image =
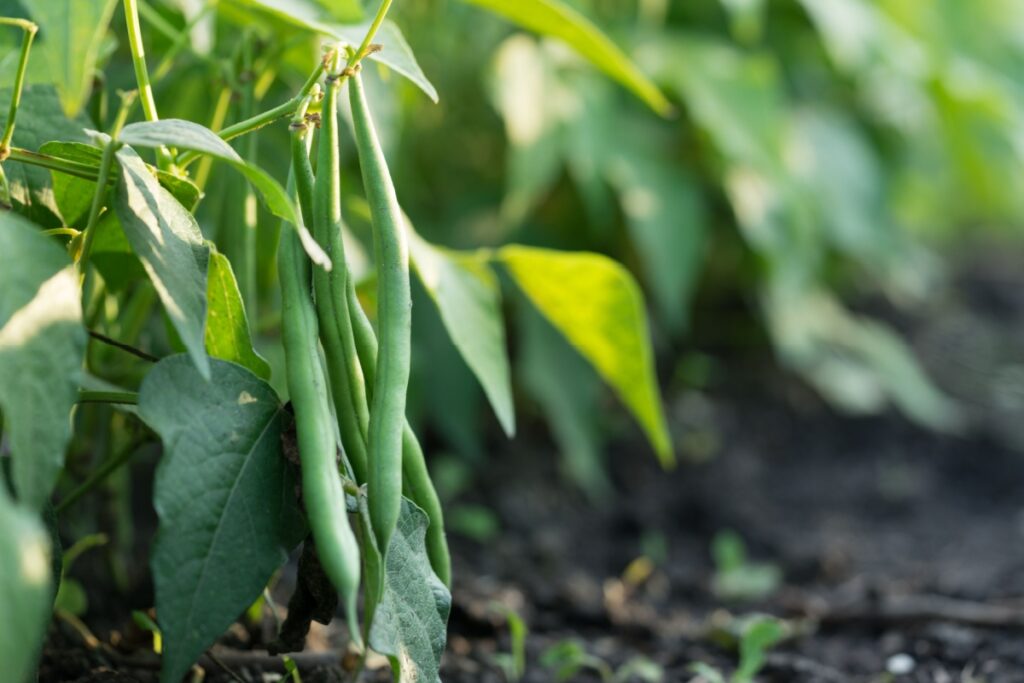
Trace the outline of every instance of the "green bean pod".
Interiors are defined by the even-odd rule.
[[[367,445],[368,455],[368,500],[372,522],[381,552],[385,554],[400,513],[402,490],[402,436],[405,423],[405,407],[411,360],[411,300],[408,246],[401,212],[387,165],[371,117],[360,77],[356,72],[350,80],[350,97],[355,140],[361,167],[364,187],[371,214],[378,285],[379,352],[371,406]]]
[[[360,555],[357,541],[349,522],[346,502],[337,467],[335,433],[328,399],[326,382],[318,351],[316,315],[310,294],[310,265],[294,230],[283,230],[279,246],[278,263],[282,302],[282,334],[286,358],[287,382],[294,411],[301,462],[303,499],[315,543],[325,571],[344,602],[347,621],[353,638],[359,642],[360,634],[356,608],[360,577]],[[301,129],[293,135],[302,145]]]
[[[316,165],[317,173],[312,185],[303,188],[312,198],[313,220],[313,236],[329,255],[334,266],[329,272],[320,268],[313,273],[313,290],[316,296],[316,313],[328,369],[342,443],[357,480],[361,483],[368,479],[367,435],[370,419],[366,385],[355,350],[345,289],[349,276],[342,233],[341,206],[341,175],[340,142],[338,131],[338,93],[341,88],[340,67],[336,57],[329,74],[327,92],[324,97]],[[304,179],[312,179],[310,170]]]
[[[446,538],[442,507],[429,473],[421,446],[407,420],[404,425],[402,439],[402,465],[404,494],[426,512],[430,523],[426,533],[427,550],[433,571],[450,587],[451,575],[450,555]],[[347,294],[358,356],[368,386],[372,386],[375,381],[378,349],[375,332],[356,296],[354,285],[350,281]]]

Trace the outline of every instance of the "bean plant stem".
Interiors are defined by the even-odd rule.
[[[256,319],[258,302],[257,253],[258,216],[256,193],[251,184],[243,181],[242,232],[241,246],[242,258],[238,263],[239,279],[246,311],[250,319]],[[250,35],[245,38],[242,50],[241,79],[243,89],[241,110],[244,116],[250,117],[256,110],[254,60],[255,44],[255,36]],[[249,136],[239,150],[247,162],[256,165],[258,149],[256,136]]]
[[[23,37],[18,64],[15,76],[8,115],[2,138],[0,138],[0,161],[4,160],[7,156],[13,136],[16,117],[21,98],[31,45],[38,29],[37,25],[27,20],[4,18],[0,20],[0,25],[10,25],[20,27],[23,32]]]
[[[232,125],[224,128],[217,133],[223,140],[228,141],[240,136],[257,130],[282,118],[293,115],[309,94],[324,72],[325,67],[322,61],[312,73],[302,87],[297,95],[278,106]],[[194,152],[186,152],[177,159],[177,165],[182,169],[200,156]]]
[[[259,129],[280,119],[293,115],[308,94],[324,73],[325,65],[322,61],[309,77],[300,90],[295,96],[278,106],[225,128],[218,133],[221,138],[228,141]],[[366,55],[390,8],[393,0],[383,0],[358,50],[350,52],[347,66],[351,68],[356,66]],[[177,165],[183,168],[200,156],[194,152],[186,152],[178,158]]]
[[[103,206],[107,190],[107,183],[113,164],[114,155],[119,144],[111,138],[104,148],[99,174],[87,224],[84,233],[84,239],[81,253],[78,260],[79,269],[83,283],[87,272],[88,263],[101,210]]]
[[[17,147],[9,147],[7,160],[15,161],[45,168],[88,180],[96,180],[98,176],[95,167],[89,165],[52,156]]]
[[[377,12],[364,38],[357,51],[350,54],[347,66],[351,68],[361,61],[368,51],[373,40],[381,26],[392,4],[392,0],[382,0]]]
[[[142,106],[147,121],[155,121],[159,118],[146,63],[137,0],[124,0],[124,5],[130,49]]]
[[[99,485],[111,474],[130,460],[137,450],[140,442],[134,441],[125,448],[103,462],[77,487],[56,506],[55,511],[58,516]]]
[[[106,391],[89,391],[83,390],[79,392],[77,403],[106,403],[132,405],[136,405],[138,401],[138,394],[134,392]]]

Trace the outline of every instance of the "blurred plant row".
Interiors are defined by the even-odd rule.
[[[567,0],[563,3],[599,25],[670,100],[623,74],[624,67],[583,54],[560,36],[545,37],[543,8],[562,3],[529,2],[534,34],[474,5],[493,6],[491,0],[405,0],[393,12],[424,72],[442,96],[436,106],[412,83],[398,78],[400,59],[369,82],[404,209],[425,239],[455,249],[466,264],[509,242],[603,253],[625,264],[644,286],[664,379],[694,341],[744,348],[770,340],[777,357],[840,408],[864,414],[892,406],[932,428],[953,427],[960,419],[955,405],[934,387],[902,339],[882,322],[850,309],[848,294],[872,294],[904,307],[923,300],[944,275],[933,248],[977,228],[1015,227],[1024,219],[1024,39],[1024,6],[1012,0],[967,3],[956,0]],[[358,22],[366,17],[359,0],[148,0],[139,6],[161,116],[197,120],[216,130],[293,96],[322,48],[305,26],[316,21]],[[571,473],[592,491],[601,489],[603,477],[593,465],[613,428],[602,417],[607,399],[598,374],[547,321],[516,301],[511,296],[515,380],[547,419]],[[436,307],[418,304],[412,411],[454,450],[475,459],[485,452],[491,419],[475,374],[448,340]],[[101,31],[79,73],[61,73],[64,112],[107,121],[120,105],[113,93],[135,87],[128,47]],[[197,213],[202,228],[234,263],[245,181],[200,165],[195,180],[205,194]],[[246,301],[259,346],[275,369],[281,364],[268,340],[276,331],[272,249],[261,249]],[[287,135],[251,136],[241,154],[271,170],[287,165]],[[365,205],[347,186],[353,260],[368,241]],[[54,79],[53,42],[43,36],[29,72],[29,84]],[[0,62],[8,72],[19,56],[13,32],[0,45]],[[142,347],[173,345],[164,329],[144,329]],[[261,244],[275,241],[276,220],[256,215]],[[28,0],[34,20],[45,24],[46,1]],[[0,15],[24,14],[16,0],[0,0]],[[25,117],[20,129],[64,126]],[[116,3],[96,3],[81,12],[113,13]],[[103,16],[82,17],[81,27],[104,26]],[[726,310],[739,300],[740,317]],[[87,97],[100,73],[105,81]],[[346,142],[350,172],[356,162]]]

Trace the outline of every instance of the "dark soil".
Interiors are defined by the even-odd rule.
[[[526,682],[554,681],[554,671],[541,663],[544,650],[574,638],[613,671],[640,656],[659,665],[666,681],[693,681],[692,662],[705,662],[729,674],[737,664],[736,651],[722,635],[742,616],[764,611],[785,619],[792,636],[769,652],[759,680],[781,683],[899,681],[975,683],[1024,682],[1024,454],[1012,446],[1013,420],[985,423],[966,436],[945,436],[924,432],[896,416],[854,419],[837,417],[795,383],[769,371],[738,384],[729,382],[709,392],[680,391],[670,405],[676,423],[700,423],[702,443],[712,444],[713,457],[664,473],[642,443],[618,443],[610,456],[614,496],[596,503],[575,492],[558,474],[556,455],[527,424],[524,437],[496,449],[464,503],[484,503],[496,513],[502,531],[488,544],[452,535],[456,580],[443,677],[446,683],[505,682],[496,656],[511,651],[505,609],[514,610],[528,625]],[[64,623],[54,627],[44,656],[42,681],[155,681],[155,662],[144,636],[128,625],[128,608],[147,607],[145,590],[131,598],[92,602],[103,618],[84,617],[101,641],[119,628],[118,654],[84,645],[81,635]],[[726,602],[711,589],[716,570],[709,551],[713,537],[723,529],[734,529],[744,539],[751,561],[777,565],[784,579],[776,591],[754,602]],[[1018,277],[1005,282],[987,270],[960,300],[946,302],[943,330],[969,311],[987,310],[1005,340],[1011,338],[1024,314],[999,299]],[[216,649],[217,659],[243,681],[257,681],[280,665],[258,649],[273,635],[240,627]],[[331,630],[318,629],[300,660],[306,682],[340,680],[339,657]],[[959,337],[930,325],[906,326],[933,366],[942,365]],[[217,662],[206,659],[207,681],[234,681]],[[962,395],[983,418],[985,401],[976,395]],[[991,366],[971,371],[996,375],[1004,362],[990,359]],[[601,680],[595,673],[582,672],[575,680]],[[388,680],[383,669],[366,678]]]

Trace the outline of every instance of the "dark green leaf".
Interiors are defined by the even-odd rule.
[[[386,556],[384,593],[376,612],[369,635],[369,644],[376,651],[389,657],[398,682],[404,683],[440,683],[438,671],[446,639],[446,625],[451,606],[451,596],[445,585],[432,571],[424,543],[428,520],[425,513],[403,497],[401,514]]]
[[[209,376],[209,363],[204,344],[205,335],[207,275],[209,252],[195,219],[154,177],[141,159],[131,148],[125,147],[117,152],[117,159],[121,167],[114,204],[115,212],[134,251],[141,261],[155,287],[168,316],[203,376]]]
[[[295,478],[281,451],[281,433],[287,415],[271,387],[242,367],[220,360],[211,361],[212,381],[206,384],[186,356],[175,356],[162,361],[149,372],[139,391],[139,414],[160,436],[166,449],[155,479],[154,503],[160,522],[151,561],[156,591],[156,609],[164,640],[164,664],[161,681],[177,683],[199,655],[259,596],[270,577],[307,533],[295,496]]]
[[[33,673],[50,618],[52,591],[50,560],[50,538],[36,514],[14,504],[0,480],[0,603],[3,607],[3,617],[0,621],[0,661],[3,667],[4,679],[16,683],[35,679]]]
[[[71,433],[70,411],[76,400],[86,341],[82,320],[78,277],[65,252],[57,243],[41,235],[36,226],[9,212],[0,212],[0,403],[4,416],[5,436],[9,438],[13,457],[12,472],[14,487],[20,501],[32,509],[41,509],[48,498],[64,462],[65,449]]]
[[[270,366],[253,348],[248,321],[238,286],[229,261],[223,254],[212,252],[208,275],[206,341],[206,347],[210,356],[234,362],[248,369],[263,379],[269,379],[271,371]]]

